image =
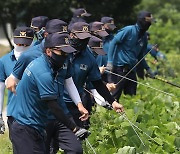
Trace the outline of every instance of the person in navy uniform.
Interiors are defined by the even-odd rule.
[[[38,17],[34,17],[32,18],[30,27],[33,29],[34,29],[35,33],[36,41],[35,39],[33,43],[34,45],[34,46],[39,44],[44,38],[45,27],[47,22],[49,21],[49,18],[46,16],[36,16]]]
[[[14,31],[13,37],[14,41],[14,48],[11,52],[0,58],[0,134],[5,132],[5,128],[4,122],[2,116],[2,111],[4,102],[5,86],[5,81],[6,79],[11,73],[15,64],[21,55],[31,47],[34,36],[34,33],[32,29],[28,27],[17,27]],[[9,104],[9,100],[10,101],[13,94],[9,89],[8,91],[8,96],[7,105]]]
[[[86,22],[86,19],[84,18],[89,17],[92,15],[85,10],[87,9],[81,8],[77,8],[79,9],[75,9],[73,12],[73,16],[70,22],[69,23],[69,29],[71,29],[71,27],[74,23],[79,22]]]
[[[46,146],[46,153],[52,152],[56,153],[59,149],[59,148],[63,149],[66,153],[75,153],[79,154],[83,152],[81,143],[77,139],[77,138],[65,125],[50,114],[48,117],[49,121],[48,124],[46,128],[47,135]],[[64,63],[62,68],[58,70],[57,83],[58,81],[58,88],[60,95],[59,100],[60,104],[63,109],[64,113],[73,121],[73,119],[69,112],[63,99],[64,87],[66,87],[71,98],[81,113],[80,120],[86,120],[88,117],[88,111],[83,107],[81,99],[71,77],[71,64],[70,59],[71,61],[71,54],[66,61]],[[57,22],[60,23],[57,19],[53,19],[49,24],[48,22],[46,27],[48,34],[55,33],[67,33],[67,24],[65,25],[62,24],[63,23],[61,20],[61,24],[62,25],[57,24]],[[55,27],[60,28],[58,32]]]
[[[92,36],[89,41],[88,44],[88,46],[90,49],[95,58],[97,58],[99,56],[105,56],[106,54],[106,53],[103,48],[103,40],[100,39],[100,38],[93,36]],[[92,84],[93,83],[88,82],[87,84],[88,88],[86,88],[91,90],[89,91],[93,94],[90,95],[93,95],[94,99],[97,104],[102,106],[106,108],[108,107],[108,105],[106,101],[104,99],[94,88]],[[109,91],[112,91],[112,88],[106,85],[108,84],[105,82],[104,82]],[[101,77],[103,73],[102,73],[100,69]]]
[[[152,78],[156,77],[155,76],[155,73],[152,71],[147,63],[146,59],[144,63],[142,62],[137,66],[136,71],[137,75],[140,79],[144,79],[145,75],[145,71],[143,70],[148,70],[147,75]],[[157,53],[157,48],[152,45],[148,43],[147,45],[147,49],[144,54],[147,54],[149,52],[151,56],[155,58],[156,59],[155,53]],[[150,40],[150,36],[149,32],[146,32],[147,36],[147,40],[149,41]]]
[[[108,55],[109,45],[114,36],[114,34],[113,33],[116,28],[115,24],[114,23],[114,19],[112,17],[108,17],[106,16],[101,18],[101,22],[104,23],[104,27],[106,31],[109,35],[106,35],[108,36],[102,38],[103,40],[103,48],[106,53],[105,55],[98,55],[96,59],[98,65],[102,70],[105,70],[107,63]],[[103,81],[108,82],[107,74],[108,75],[105,71],[103,71],[103,72],[102,77]]]
[[[89,24],[90,26],[90,32],[92,36],[89,41],[90,45],[89,48],[92,53],[95,57],[96,59],[97,55],[95,51],[94,53],[94,50],[91,50],[91,47],[90,46],[94,43],[96,44],[98,42],[97,38],[101,39],[100,40],[105,37],[109,35],[105,30],[104,25],[102,22],[95,21]],[[91,111],[92,105],[94,104],[94,100],[90,94],[86,91],[84,91],[82,95],[82,99],[84,104],[88,110],[90,113]],[[86,83],[86,88],[87,90],[91,90],[93,87],[91,83],[89,82]],[[103,67],[98,68],[100,69],[101,73],[106,69]],[[88,124],[85,124],[87,129]]]
[[[95,58],[97,58],[98,54],[99,55],[103,56],[106,55],[106,53],[103,49],[103,40],[95,36],[91,36],[90,40],[89,38],[88,46],[91,50],[91,51]]]
[[[93,21],[90,25],[90,30],[92,35],[97,37],[103,40],[109,36],[109,35],[106,31],[104,23],[96,21],[94,23]],[[114,89],[115,88],[115,84],[113,83],[108,83],[108,80],[106,78],[106,74],[105,69],[107,68],[103,65],[99,65],[101,66],[98,65],[101,73],[102,80],[105,82],[107,87],[110,91]],[[99,56],[104,57],[102,56],[107,57],[107,54],[103,55],[97,55],[96,58],[97,65],[99,61],[98,61],[99,59],[98,58]],[[104,40],[102,44],[104,47]]]
[[[93,55],[89,50],[87,47],[88,42],[91,36],[90,33],[89,28],[89,24],[88,24],[84,22],[77,22],[72,25],[71,30],[70,36],[71,40],[71,45],[78,51],[74,53],[74,57],[72,61],[72,66],[73,70],[72,77],[80,95],[83,93],[84,89],[84,85],[86,81],[91,81],[93,85],[96,89],[113,107],[117,112],[123,112],[123,106],[117,102],[115,100],[110,94],[108,90],[104,84],[101,79],[101,75],[94,56]],[[64,93],[64,99],[70,112],[73,116],[74,120],[78,126],[83,126],[83,123],[79,120],[80,114],[73,102],[70,98],[66,90]]]
[[[93,21],[90,25],[90,30],[92,35],[97,37],[101,39],[107,37],[109,35],[106,31],[104,25],[104,23],[96,21],[94,23]]]
[[[45,40],[42,40],[41,43],[37,44],[37,45],[32,47],[25,53],[20,57],[18,61],[15,65],[12,72],[10,77],[7,78],[6,88],[15,93],[15,88],[19,81],[20,80],[21,80],[23,73],[28,64],[33,60],[37,58],[43,54],[44,46],[44,44]],[[62,33],[62,34],[66,33],[66,34],[68,33],[67,28],[67,23],[61,20],[57,19],[53,19],[48,21],[45,28],[46,30],[43,37],[45,37],[49,34],[56,33]]]
[[[85,108],[88,110],[89,114],[91,114],[92,108],[93,104],[94,106],[95,101],[95,99],[97,103],[96,97],[97,97],[97,92],[94,88],[91,82],[89,81],[88,80],[85,84],[85,89],[83,93],[81,94],[81,98]],[[88,43],[88,47],[95,58],[99,55],[103,55],[107,54],[103,51],[103,41],[99,38],[95,36],[91,36],[91,38],[90,38]],[[89,128],[90,126],[90,119],[89,119],[85,121],[84,122],[83,124],[85,128]],[[101,101],[98,101],[98,105],[99,103]],[[89,92],[93,93],[91,94]],[[93,97],[95,95],[96,95],[95,97]],[[100,73],[102,74],[101,71]],[[93,96],[92,96],[92,94],[93,94]],[[89,91],[86,91],[87,90]]]
[[[31,47],[34,36],[34,32],[31,28],[27,27],[17,27],[14,31],[13,37],[14,41],[14,48],[11,52],[4,56],[0,59],[0,88],[1,90],[0,95],[3,97],[0,97],[1,101],[1,105],[3,105],[4,92],[5,82],[6,78],[10,75],[16,62],[18,61],[22,54],[28,50]],[[12,92],[8,90],[8,95],[7,108],[9,105],[9,103],[12,98],[13,94]],[[11,120],[13,119],[9,119],[7,123],[8,123],[9,133],[9,137],[11,141]],[[13,150],[14,154],[15,153],[17,152]],[[2,134],[3,132],[5,130],[2,130]],[[2,114],[2,109],[1,112]],[[3,128],[3,125],[2,126]]]
[[[56,152],[59,148],[66,150],[64,151],[82,151],[82,148],[80,144],[76,139],[71,131],[63,124],[54,119],[56,118],[50,114],[48,117],[49,121],[50,120],[48,124],[46,129],[47,133],[46,148],[47,153],[48,153],[50,149],[49,144],[50,144],[53,137],[58,141],[56,142],[52,141],[56,145],[57,149],[52,147]],[[44,50],[44,40],[39,44],[35,46],[33,46],[29,51],[28,49],[28,53],[23,54],[22,56],[16,64],[12,72],[13,78],[11,76],[8,80],[10,90],[11,89],[15,89],[16,88],[9,83],[12,79],[15,86],[18,82],[14,82],[14,79],[19,80],[22,78],[22,75],[25,69],[30,62],[35,59],[42,55]],[[57,19],[52,19],[47,22],[45,29],[46,29],[45,34],[44,32],[45,37],[49,35],[54,33],[67,34],[67,23],[61,20]],[[71,95],[71,90],[74,89],[74,93],[76,89],[72,87],[75,84],[72,84],[72,79],[70,78],[69,69],[69,64],[67,59],[62,69],[59,69],[62,75],[58,77],[61,83],[62,84],[58,84],[61,94],[60,96],[62,97],[63,90],[64,86],[62,85],[69,86],[67,85],[71,83],[71,85],[68,91]],[[71,99],[77,104],[79,111],[83,114],[81,115],[85,115],[85,120],[87,116],[88,118],[88,112],[82,105],[81,100],[78,93],[75,93],[76,96]],[[63,99],[61,98],[60,97],[59,102],[63,109],[65,114],[69,115],[68,109],[67,109],[65,104],[63,104]],[[62,136],[60,132],[63,132],[61,131],[66,132],[66,135]],[[66,140],[66,143],[62,141]],[[8,117],[10,117],[9,114]]]
[[[110,43],[108,54],[108,58],[107,69],[111,70],[113,72],[121,75],[124,76],[128,73],[127,77],[136,81],[137,80],[136,76],[136,72],[134,68],[129,74],[129,71],[136,65],[138,61],[142,59],[147,48],[147,37],[145,32],[148,30],[151,25],[153,21],[153,18],[151,13],[147,11],[142,11],[138,14],[137,18],[137,22],[135,25],[127,26],[118,31],[118,32],[114,37]],[[120,82],[122,78],[111,74],[110,77],[109,82],[117,83],[116,88],[112,93],[114,97],[114,98],[118,100],[121,95],[122,91],[124,91],[124,94],[132,95],[136,95],[137,83],[124,79]],[[143,61],[145,61],[144,58]]]
[[[74,132],[76,136],[80,138],[88,133],[87,130],[80,128],[65,115],[62,108],[59,105],[58,100],[60,94],[58,90],[58,74],[57,69],[63,67],[64,63],[68,57],[68,54],[73,52],[76,50],[69,45],[68,36],[67,34],[60,34],[56,33],[54,34],[50,34],[46,37],[44,54],[30,63],[27,67],[24,72],[21,80],[17,86],[17,94],[13,96],[10,102],[10,106],[7,111],[14,119],[11,127],[12,133],[12,142],[18,154],[22,154],[26,153],[29,154],[36,153],[40,153],[44,154],[46,152],[45,143],[45,130],[48,119],[47,115],[50,112],[60,121],[65,124],[68,128]]]

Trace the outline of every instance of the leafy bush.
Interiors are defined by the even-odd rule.
[[[158,21],[157,19],[157,23],[153,24],[150,29],[151,37],[151,43],[155,44],[157,43],[160,47],[161,50],[167,53],[173,53],[175,50],[178,53],[180,53],[180,34],[179,27],[177,24],[175,27],[170,18],[167,22],[168,23],[164,23],[160,18]]]
[[[135,133],[130,124],[123,116],[118,114],[113,111],[106,110],[100,106],[95,106],[93,110],[93,114],[91,117],[91,126],[90,128],[91,134],[88,139],[88,140],[92,145],[97,154],[129,154],[133,153],[154,154],[154,153],[159,154],[180,153],[180,101],[180,89],[177,88],[160,81],[153,79],[146,78],[148,79],[139,81],[143,83],[149,85],[158,89],[174,95],[174,97],[170,96],[164,94],[147,87],[140,85],[138,85],[137,95],[132,97],[128,96],[122,95],[120,101],[123,105],[127,116],[130,121],[141,129],[143,131],[139,131],[135,128],[142,140],[145,145],[144,147],[141,142]],[[176,55],[168,56],[169,62],[170,63],[174,61],[176,68],[172,67],[176,73],[177,77],[179,74],[179,69],[177,65],[176,67],[178,61],[173,60],[180,57]],[[86,154],[91,154],[93,153],[87,144],[84,149]],[[170,79],[174,82],[180,83],[180,78],[167,77],[167,79]],[[151,138],[144,134],[147,133]]]

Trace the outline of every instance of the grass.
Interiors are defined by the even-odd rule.
[[[12,153],[12,148],[11,143],[8,136],[8,130],[6,126],[6,129],[5,134],[1,135],[0,136],[0,154],[12,154],[13,152]],[[10,51],[10,48],[2,45],[0,45],[0,57],[1,57]],[[5,92],[5,97],[4,102],[8,102],[7,101],[7,89]],[[3,103],[5,104],[7,103]]]
[[[13,152],[12,153],[12,148],[11,143],[8,136],[8,131],[6,128],[5,134],[1,135],[0,136],[0,154],[12,154]]]
[[[0,45],[0,57],[1,57],[7,53],[7,52],[11,51],[10,47],[5,47],[7,46]]]

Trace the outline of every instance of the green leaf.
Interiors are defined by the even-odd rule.
[[[126,134],[127,134],[127,130],[122,130],[118,129],[120,130],[115,130],[115,134],[116,138],[118,138]]]
[[[164,143],[163,148],[166,152],[171,153],[175,152],[175,146],[172,145],[167,143]]]
[[[135,147],[126,146],[124,147],[119,149],[117,153],[115,154],[135,154],[136,152],[136,151]]]
[[[135,116],[134,111],[133,109],[127,109],[126,112],[128,119],[131,119],[131,121],[134,117]]]
[[[180,151],[180,137],[176,137],[174,143],[177,149],[178,148]]]
[[[175,136],[169,135],[167,135],[164,137],[166,142],[171,145],[174,146]]]
[[[175,134],[179,129],[180,131],[180,126],[177,126],[179,125],[175,122],[170,122],[166,124],[164,124],[169,131],[173,134]]]
[[[160,145],[163,145],[163,141],[159,138],[155,137],[154,139],[156,142],[157,143]]]
[[[108,154],[112,154],[116,152],[116,148],[110,148],[108,149],[107,149],[105,153]]]
[[[130,125],[129,122],[125,121],[121,123],[121,127],[124,128],[122,127],[126,127]]]
[[[119,123],[123,122],[123,116],[118,116],[120,117],[115,118],[114,123]]]

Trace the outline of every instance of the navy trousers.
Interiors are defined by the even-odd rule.
[[[120,83],[119,81],[123,78],[113,74],[109,74],[109,82],[112,83],[116,83],[114,84],[119,83],[116,85],[116,89],[112,92],[113,97],[117,100],[119,100],[119,99],[121,95],[123,91],[125,95],[136,95],[137,85],[137,83],[129,80],[127,79],[123,79]],[[118,66],[113,66],[113,68],[112,72],[113,72],[122,76],[125,76],[128,72],[130,69],[124,67]],[[137,81],[136,73],[135,71],[131,71],[126,77],[133,80]]]
[[[9,138],[12,143],[12,141],[11,128],[13,121],[14,123],[14,118],[12,116],[8,116],[7,125],[8,123],[9,133]],[[12,144],[13,154],[17,154],[17,153],[13,144]]]
[[[136,72],[138,77],[142,79],[144,79],[145,75],[144,68],[140,63],[136,68]]]
[[[45,154],[45,139],[36,129],[31,127],[27,125],[22,125],[20,124],[16,121],[14,121],[11,126],[11,135],[12,143],[14,147],[16,152],[19,154]]]
[[[46,147],[46,154],[54,154],[58,152],[58,151],[60,147],[63,151],[64,149],[65,154],[83,154],[83,151],[82,146],[80,142],[72,131],[64,125],[64,124],[57,120],[50,120],[46,128],[47,136],[46,143],[45,141]]]

